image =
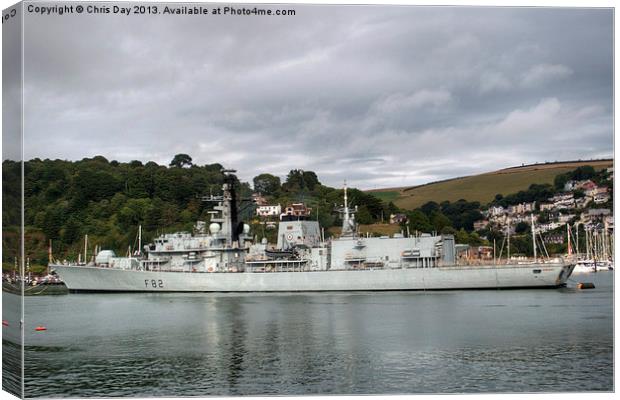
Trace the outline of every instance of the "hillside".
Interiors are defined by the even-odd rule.
[[[447,200],[452,202],[461,199],[472,201],[478,201],[484,204],[492,200],[498,193],[505,195],[526,189],[532,184],[552,183],[556,175],[565,173],[583,165],[591,165],[597,169],[601,169],[613,166],[613,160],[597,160],[595,161],[579,161],[529,165],[520,167],[513,167],[478,175],[457,178],[413,187],[380,189],[368,191],[383,200],[392,201],[399,207],[406,209],[414,209],[430,201],[441,202]]]
[[[224,177],[222,164],[196,165],[188,154],[176,154],[169,165],[160,165],[151,161],[144,163],[138,160],[127,162],[110,161],[101,156],[74,161],[44,159],[32,159],[23,163],[24,200],[25,250],[32,266],[45,265],[48,260],[48,248],[51,242],[53,258],[75,260],[84,254],[85,235],[88,235],[89,254],[95,254],[95,247],[114,250],[119,255],[127,254],[137,247],[138,227],[141,227],[143,243],[148,243],[160,234],[181,231],[191,232],[196,221],[210,221],[213,203],[201,201],[203,195],[220,193]],[[326,228],[339,224],[334,207],[342,202],[342,190],[322,185],[313,171],[291,170],[283,183],[279,177],[266,173],[260,174],[253,181],[266,203],[286,205],[303,201],[311,210],[313,218]],[[20,249],[18,229],[21,222],[21,163],[5,159],[3,163],[3,267],[10,270]],[[397,211],[374,196],[349,187],[349,201],[358,208],[357,222],[370,225]],[[250,225],[252,233],[276,241],[277,230],[267,231],[255,215],[255,204],[250,201],[254,190],[249,183],[235,180],[239,203],[239,217]],[[383,234],[390,227],[374,227],[378,234]]]

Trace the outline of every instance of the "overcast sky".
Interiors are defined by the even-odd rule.
[[[534,162],[609,157],[613,156],[612,51],[613,15],[611,9],[566,9],[334,6],[294,6],[288,7],[296,10],[295,17],[189,16],[97,16],[79,15],[47,16],[26,15],[25,42],[25,158],[58,158],[74,160],[100,155],[120,161],[141,160],[168,164],[176,153],[188,153],[197,164],[216,163],[235,169],[244,181],[266,171],[284,177],[291,168],[314,170],[322,183],[338,187],[344,179],[360,189],[411,185]]]

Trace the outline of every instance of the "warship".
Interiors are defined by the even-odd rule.
[[[102,292],[264,292],[355,291],[547,288],[563,287],[575,265],[568,259],[509,261],[505,263],[458,262],[454,236],[425,234],[373,237],[358,235],[354,208],[348,206],[346,183],[344,189],[344,206],[339,209],[343,218],[340,237],[326,240],[318,222],[300,217],[281,218],[275,247],[264,238],[258,242],[250,235],[250,226],[239,219],[234,170],[225,170],[221,195],[204,197],[204,201],[215,202],[209,226],[204,222],[197,222],[193,233],[181,232],[161,235],[143,248],[140,242],[138,254],[118,258],[112,250],[101,250],[89,263],[51,263],[50,267],[57,273],[71,291]]]

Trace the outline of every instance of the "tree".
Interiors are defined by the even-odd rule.
[[[74,216],[68,218],[68,220],[62,232],[62,239],[64,243],[68,244],[72,244],[77,241],[82,237],[80,232],[81,226]]]
[[[281,182],[279,177],[267,173],[263,173],[253,178],[254,189],[255,191],[265,195],[273,195],[279,190],[281,186]]]
[[[391,201],[390,201],[387,206],[386,208],[387,212],[388,215],[395,214],[397,214],[401,212],[399,208]]]
[[[580,199],[585,197],[585,193],[582,189],[578,189],[573,192],[574,199]]]
[[[562,190],[567,182],[569,181],[569,176],[566,174],[560,174],[555,176],[554,181],[554,187],[558,190]]]
[[[428,218],[422,211],[418,210],[414,210],[413,212],[409,213],[408,218],[408,224],[411,231],[416,231],[429,233],[432,229],[432,226]]]
[[[439,211],[433,211],[431,214],[430,220],[433,226],[435,231],[440,232],[441,232],[447,227],[451,227],[452,225],[450,219],[444,215],[444,214]]]
[[[368,209],[365,205],[361,205],[363,206],[358,207],[356,218],[357,222],[361,224],[372,224],[373,220],[371,214]]]
[[[170,163],[171,168],[172,167],[176,167],[181,168],[188,166],[192,166],[192,159],[189,155],[185,154],[176,154]]]
[[[426,214],[427,216],[431,216],[432,213],[435,212],[439,211],[439,206],[436,202],[432,201],[429,201],[420,207],[420,210]]]
[[[312,171],[305,171],[297,169],[290,171],[284,184],[283,188],[288,191],[293,191],[304,190],[306,189],[311,191],[315,189],[316,186],[320,185],[317,175]]]
[[[515,231],[517,234],[521,234],[525,233],[530,229],[530,225],[527,223],[523,221],[520,221],[515,227]]]
[[[577,168],[571,173],[572,179],[579,181],[581,180],[585,180],[593,178],[596,174],[595,170],[592,166],[588,165],[584,165]]]

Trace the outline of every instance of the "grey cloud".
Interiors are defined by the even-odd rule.
[[[124,161],[137,159],[168,163],[175,153],[189,153],[197,163],[220,162],[237,170],[245,181],[264,171],[283,176],[293,167],[316,171],[323,183],[338,186],[344,179],[361,188],[418,184],[525,163],[612,155],[612,11],[599,9],[562,9],[341,6],[294,6],[298,16],[278,19],[229,17],[202,19],[194,16],[164,17],[65,16],[61,19],[28,15],[26,38],[26,158],[39,157],[77,159],[98,154]]]
[[[538,85],[546,83],[548,81],[563,79],[568,77],[574,72],[569,68],[560,64],[553,65],[545,64],[539,64],[534,66],[524,73],[521,82],[525,87],[534,87]]]

